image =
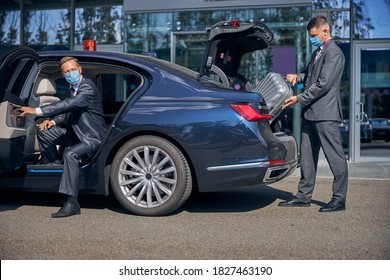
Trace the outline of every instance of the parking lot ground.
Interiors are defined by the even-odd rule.
[[[57,211],[62,202],[62,198],[56,194],[16,193],[0,192],[0,256],[1,260],[14,259],[75,259],[116,259],[135,260],[204,259],[294,260],[310,259],[337,260],[390,260],[390,212],[390,177],[374,178],[355,176],[350,179],[346,211],[331,213],[319,213],[318,209],[330,200],[332,179],[327,173],[325,166],[321,166],[311,208],[281,208],[276,204],[295,193],[299,177],[295,174],[273,185],[231,191],[211,193],[193,193],[187,203],[179,210],[171,215],[162,217],[145,217],[129,215],[111,197],[81,196],[80,201],[83,214],[65,219],[51,219],[51,213]]]

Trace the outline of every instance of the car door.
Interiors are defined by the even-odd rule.
[[[24,146],[26,138],[27,124],[25,117],[20,116],[19,107],[27,105],[34,78],[32,74],[34,68],[37,72],[39,58],[38,54],[32,49],[25,47],[18,47],[10,51],[0,59],[0,173],[17,169],[23,164],[25,155],[24,152]]]

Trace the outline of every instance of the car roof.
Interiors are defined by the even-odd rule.
[[[44,51],[42,52],[38,52],[39,56],[43,59],[47,59],[55,61],[59,61],[62,57],[69,56],[76,57],[82,61],[97,62],[103,62],[107,60],[114,60],[118,62],[128,63],[130,62],[134,65],[141,68],[155,68],[156,66],[178,72],[192,78],[197,78],[198,73],[188,68],[160,59],[154,57],[150,55],[145,55],[129,53],[117,53],[113,52],[93,51]]]

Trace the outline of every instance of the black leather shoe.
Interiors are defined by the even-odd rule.
[[[308,202],[301,200],[296,197],[293,197],[289,200],[287,200],[279,203],[278,206],[285,207],[308,207],[310,206],[310,202]]]
[[[343,202],[341,202],[335,199],[333,199],[325,206],[320,208],[319,211],[320,212],[332,212],[341,211],[346,209],[345,203]]]
[[[58,218],[67,217],[80,214],[81,213],[80,209],[80,205],[76,202],[77,203],[71,202],[66,202],[60,209],[58,212],[52,214],[52,218]]]

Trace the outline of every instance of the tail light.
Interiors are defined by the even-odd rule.
[[[232,104],[231,106],[237,113],[248,121],[269,120],[273,117],[268,113],[268,108],[264,107],[260,107],[260,112],[258,111],[253,107],[249,104]]]
[[[270,166],[284,164],[286,163],[286,161],[282,159],[278,160],[270,160],[269,163]]]

